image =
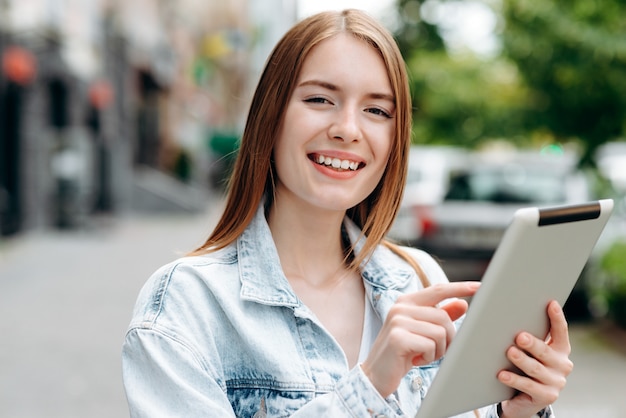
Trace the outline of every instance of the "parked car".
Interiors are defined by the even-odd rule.
[[[407,183],[407,195],[401,209],[394,234],[390,233],[391,238],[405,238],[399,242],[423,249],[437,258],[451,281],[474,280],[481,279],[516,209],[531,206],[544,207],[572,203],[580,203],[600,198],[616,197],[604,187],[601,195],[595,194],[598,181],[597,173],[577,169],[578,155],[571,153],[543,155],[537,152],[515,152],[461,153],[455,161],[421,155],[426,160],[434,163],[446,161],[445,167],[439,169],[438,184],[443,185],[430,200],[415,192],[410,192],[411,188]],[[590,316],[590,290],[598,276],[598,264],[603,252],[617,239],[625,237],[626,219],[619,208],[626,205],[626,201],[616,200],[616,213],[611,218],[565,307],[566,312],[570,318],[585,318]],[[416,155],[410,160],[418,166],[422,163]],[[427,164],[420,168],[426,171]]]
[[[447,146],[435,146],[415,145],[410,148],[408,171],[406,185],[402,203],[388,236],[395,241],[403,244],[410,245],[414,244],[424,232],[428,230],[429,226],[423,222],[429,219],[420,215],[422,208],[429,208],[442,201],[448,189],[450,174],[456,170],[466,167],[468,159],[468,151],[457,147]]]
[[[471,163],[464,169],[455,171],[451,177],[448,190],[441,202],[432,206],[428,210],[421,208],[422,223],[430,226],[413,244],[427,251],[439,259],[450,280],[480,280],[515,211],[521,207],[534,206],[542,207],[591,200],[591,191],[584,175],[576,169],[577,159],[575,155],[539,155],[535,153],[515,152],[511,153],[479,153],[471,156]]]

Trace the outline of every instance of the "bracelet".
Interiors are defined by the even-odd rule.
[[[497,416],[499,418],[501,418],[503,413],[502,404],[500,401],[496,406],[496,410]],[[541,417],[548,411],[546,410],[550,407],[545,407],[547,408],[544,408],[535,414],[534,417]]]

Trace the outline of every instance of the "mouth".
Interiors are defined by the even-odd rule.
[[[319,165],[331,168],[337,171],[355,171],[361,168],[366,165],[364,163],[345,159],[334,158],[320,154],[310,154],[309,157],[310,160]]]

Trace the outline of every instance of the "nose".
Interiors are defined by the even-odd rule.
[[[329,128],[329,136],[333,139],[339,139],[345,142],[357,141],[361,139],[361,129],[359,121],[359,111],[351,106],[347,106],[337,111],[336,116]]]

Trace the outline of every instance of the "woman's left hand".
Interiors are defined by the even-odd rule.
[[[550,323],[550,338],[546,342],[526,332],[519,333],[515,340],[515,345],[509,348],[507,352],[508,359],[526,375],[519,375],[509,371],[502,371],[498,374],[498,378],[502,383],[520,392],[513,398],[502,403],[502,418],[531,417],[539,411],[555,402],[566,383],[566,378],[573,369],[573,364],[569,357],[571,350],[568,331],[568,325],[562,309],[558,302],[553,301],[548,304],[547,312]]]

